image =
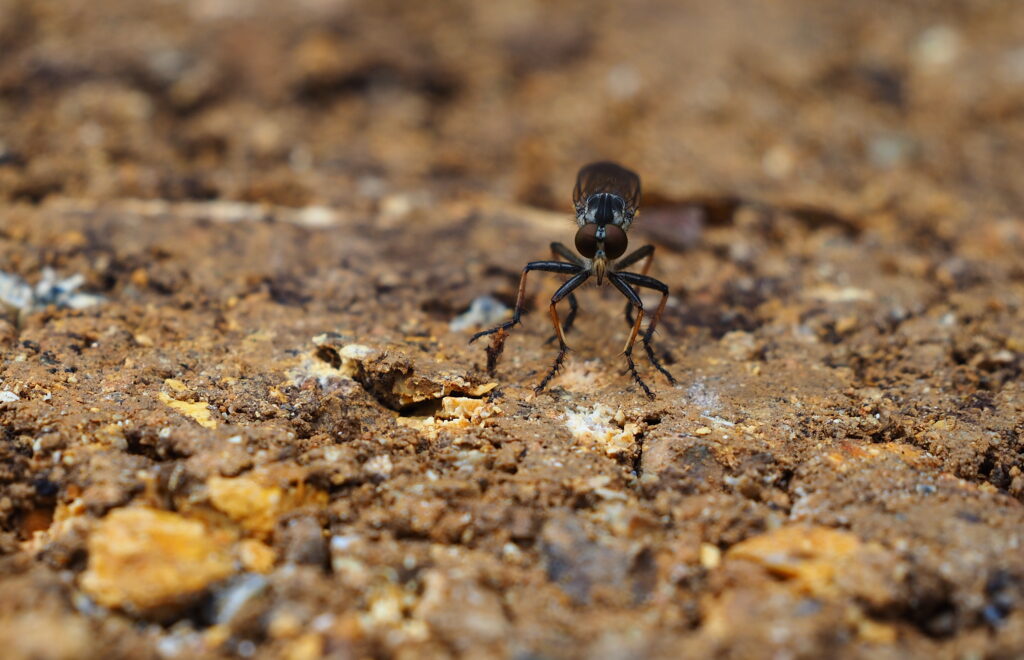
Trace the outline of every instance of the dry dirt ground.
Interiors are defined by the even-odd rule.
[[[0,24],[0,644],[5,658],[724,657],[1012,658],[1024,653],[1022,370],[1024,363],[1024,8],[1007,1],[545,2],[257,1],[1,0]],[[673,290],[655,346],[680,383],[673,388],[641,357],[638,365],[658,396],[649,401],[624,373],[622,297],[594,286],[583,291],[569,362],[543,395],[532,391],[554,357],[545,307],[556,277],[532,278],[528,313],[490,376],[469,308],[485,295],[510,305],[522,265],[574,234],[568,197],[578,166],[608,156],[639,170],[646,193],[632,241],[657,244],[653,272]]]

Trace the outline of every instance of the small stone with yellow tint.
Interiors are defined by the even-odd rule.
[[[273,478],[267,475],[254,475],[229,478],[213,476],[206,482],[211,504],[249,532],[264,538],[268,537],[273,531],[279,517],[301,506],[323,506],[326,502],[326,493],[309,487],[301,483],[286,491],[273,483]]]
[[[295,613],[290,611],[285,610],[275,612],[271,617],[267,626],[267,631],[270,636],[277,639],[293,638],[303,631],[303,623]]]
[[[862,544],[856,536],[848,532],[828,528],[792,525],[750,538],[731,547],[726,555],[729,560],[740,559],[750,561],[760,565],[776,576],[789,580],[804,591],[813,595],[822,596],[834,593],[836,589],[835,581],[837,573],[862,549]]]
[[[715,545],[707,543],[701,543],[699,555],[701,566],[708,570],[712,570],[718,567],[721,563],[721,550]]]
[[[231,551],[233,539],[231,534],[210,530],[201,522],[188,519],[175,513],[143,507],[117,509],[100,522],[90,535],[88,542],[89,559],[87,569],[81,579],[81,588],[101,605],[137,613],[158,616],[172,613],[192,603],[210,584],[225,578],[234,572],[234,562]]]
[[[224,513],[250,531],[262,534],[269,534],[273,529],[280,504],[284,495],[281,488],[274,486],[266,486],[248,477],[227,478],[214,476],[207,481],[207,485],[210,501],[215,508]]]
[[[143,268],[137,268],[130,274],[129,278],[132,284],[138,287],[143,288],[147,287],[149,283],[149,279],[147,271]]]
[[[892,624],[874,621],[858,613],[855,620],[858,637],[863,641],[872,644],[888,645],[894,643],[897,639],[897,630]]]
[[[258,573],[268,573],[273,569],[277,556],[275,550],[261,541],[253,539],[242,539],[238,545],[238,557],[243,567],[248,571]]]
[[[323,653],[323,639],[319,634],[313,633],[308,633],[296,639],[288,648],[285,654],[286,660],[316,660],[322,657]]]
[[[206,647],[212,649],[218,648],[228,641],[231,636],[231,630],[230,626],[222,624],[217,624],[206,629],[203,634],[203,642]]]

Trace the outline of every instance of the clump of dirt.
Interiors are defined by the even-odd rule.
[[[14,0],[0,14],[0,641],[10,657],[861,657],[1015,657],[1024,652],[1022,369],[1024,362],[1024,187],[1014,168],[1023,152],[1021,12],[1008,3],[759,2],[390,2],[42,3]],[[545,307],[554,279],[532,274],[524,324],[512,330],[496,373],[487,374],[484,347],[466,342],[478,324],[499,322],[515,300],[521,267],[572,236],[569,196],[577,167],[611,157],[641,172],[645,195],[630,246],[656,244],[652,273],[672,289],[654,349],[680,384],[672,386],[637,352],[639,369],[657,396],[650,401],[625,372],[623,300],[607,288],[582,290],[568,359],[545,393],[533,393],[555,356]]]

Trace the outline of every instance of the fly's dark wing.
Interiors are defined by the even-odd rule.
[[[611,193],[622,197],[625,202],[627,215],[632,216],[638,207],[640,202],[641,191],[639,178],[637,174],[615,163],[606,161],[594,163],[585,166],[579,171],[573,193],[573,203],[578,208],[585,203],[589,197],[597,193]]]

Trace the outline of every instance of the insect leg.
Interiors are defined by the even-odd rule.
[[[508,330],[519,323],[524,308],[526,280],[528,273],[533,270],[574,275],[580,273],[581,267],[575,264],[553,261],[538,261],[528,263],[523,270],[519,284],[513,318],[491,329],[478,332],[471,337],[469,341],[471,343],[483,336],[495,334],[495,338],[487,349],[487,372],[492,374],[503,349]]]
[[[567,246],[559,242],[552,242],[550,246],[553,256],[557,257],[561,257],[574,264],[583,267],[584,263],[582,259],[571,251]]]
[[[578,303],[574,294],[570,293],[568,296],[569,311],[562,325],[563,334],[567,333],[571,330],[573,323],[578,311]],[[544,344],[551,344],[558,338],[557,334],[549,337]]]
[[[648,271],[652,261],[655,248],[653,245],[645,245],[619,260],[614,267],[616,271],[620,271],[633,264],[641,260],[646,258],[646,261],[641,270],[641,274],[646,275]]]
[[[645,245],[619,260],[615,265],[615,270],[620,271],[643,259],[646,259],[641,269],[641,275],[647,275],[652,262],[655,248],[653,245]],[[627,324],[631,326],[634,322],[632,311],[633,305],[628,300],[624,311]]]
[[[620,277],[623,273],[610,273],[608,279],[629,301],[631,306],[636,308],[637,315],[623,351],[629,372],[635,381],[649,398],[654,400],[655,396],[637,372],[632,356],[632,350],[644,316],[644,309],[642,301],[636,291]]]
[[[555,258],[561,257],[583,268],[585,263],[567,247],[563,244],[559,242],[552,242],[550,246],[552,254]],[[571,329],[578,311],[578,304],[574,293],[569,293],[568,299],[570,310],[563,324],[563,333],[568,333]],[[552,343],[557,339],[557,335],[553,335],[544,343],[548,344]]]
[[[662,365],[655,355],[651,342],[652,337],[666,305],[669,293],[667,285],[656,279],[645,275],[633,273],[618,273],[619,278],[632,285],[653,289],[661,293],[661,298],[659,304],[643,337],[643,344],[651,362],[673,385],[677,383],[676,379]]]
[[[549,310],[553,325],[556,331],[556,335],[559,341],[559,351],[549,371],[535,389],[535,392],[541,392],[562,366],[565,356],[569,349],[566,343],[557,310],[557,304],[564,298],[571,295],[572,291],[584,283],[590,276],[590,271],[582,271],[575,275],[561,286],[552,297]]]

